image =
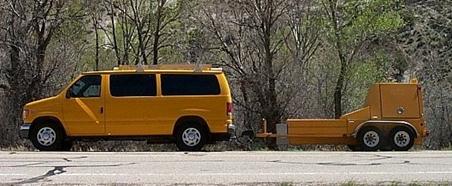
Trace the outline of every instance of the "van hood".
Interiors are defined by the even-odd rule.
[[[52,96],[52,97],[45,98],[30,102],[25,105],[31,107],[32,107],[36,105],[45,103],[51,101],[55,100],[56,96]]]
[[[26,104],[24,108],[28,109],[37,110],[46,109],[55,105],[56,105],[60,104],[59,97],[57,96],[52,96],[54,97],[50,97],[34,101]]]

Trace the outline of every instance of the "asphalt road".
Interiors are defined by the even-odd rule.
[[[216,184],[222,185],[239,184],[253,184],[257,183],[272,184],[290,183],[295,184],[332,184],[355,183],[379,184],[404,183],[439,183],[452,184],[452,151],[421,151],[417,152],[198,152],[194,153],[174,152],[128,152],[124,153],[92,152],[0,152],[0,183],[15,184],[106,184],[114,183],[129,184]]]

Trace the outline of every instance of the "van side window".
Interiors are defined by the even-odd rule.
[[[100,96],[101,88],[101,76],[99,75],[87,75],[82,77],[72,85],[69,89],[68,93],[68,97],[98,97]]]
[[[161,74],[162,86],[162,94],[165,95],[216,95],[220,94],[220,87],[216,75],[196,75],[174,74]]]
[[[110,91],[111,95],[116,97],[131,96],[156,96],[156,81],[155,74],[122,74],[120,75],[110,75]]]

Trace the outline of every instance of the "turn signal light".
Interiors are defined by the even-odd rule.
[[[229,116],[231,116],[233,111],[233,108],[232,103],[228,102],[227,101],[226,108],[226,112],[228,113],[225,113]]]
[[[31,112],[31,110],[29,109],[24,109],[23,112],[22,116],[23,120],[24,120],[30,116]]]

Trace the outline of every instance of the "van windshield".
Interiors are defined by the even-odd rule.
[[[69,97],[73,97],[75,98],[82,97],[80,98],[87,97],[100,97],[101,77],[100,75],[87,75],[82,77],[73,84],[71,86],[68,91]]]

